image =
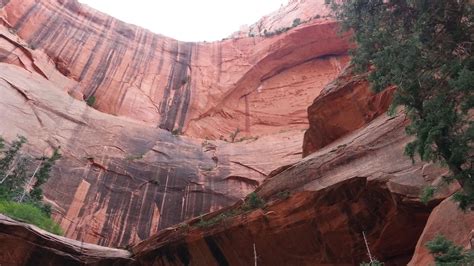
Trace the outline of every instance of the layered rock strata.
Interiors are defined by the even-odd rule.
[[[419,195],[425,186],[439,184],[446,173],[446,169],[417,161],[413,163],[411,159],[402,155],[405,145],[412,139],[405,134],[404,129],[408,122],[402,114],[392,117],[383,114],[387,104],[373,105],[372,99],[382,99],[391,95],[390,90],[377,95],[371,94],[366,83],[352,82],[347,83],[347,75],[343,75],[337,80],[328,86],[308,110],[321,110],[320,106],[327,106],[328,99],[351,99],[350,95],[366,95],[368,99],[354,102],[359,108],[381,114],[361,121],[358,126],[348,127],[345,133],[300,161],[274,172],[257,190],[257,194],[268,202],[263,209],[242,213],[241,203],[167,230],[133,247],[134,258],[142,264],[171,265],[250,265],[255,261],[254,244],[259,265],[355,265],[368,260],[364,238],[365,233],[373,256],[387,265],[402,265],[407,263],[411,258],[418,240],[424,229],[432,208],[455,191],[457,186],[447,187],[437,193],[435,198],[427,205],[420,202]],[[354,114],[354,106],[341,104],[339,117],[348,117]],[[450,206],[451,210],[457,213],[456,206]],[[312,134],[311,128],[306,134]]]

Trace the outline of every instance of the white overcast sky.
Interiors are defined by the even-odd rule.
[[[228,36],[239,29],[244,24],[250,25],[257,21],[263,16],[276,10],[282,5],[286,4],[289,0],[132,0],[80,0],[78,1],[126,22],[131,23],[182,41],[212,41],[221,39]]]

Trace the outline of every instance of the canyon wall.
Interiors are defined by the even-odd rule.
[[[63,155],[44,187],[45,200],[53,206],[53,215],[70,239],[53,236],[36,228],[0,216],[0,263],[23,265],[30,263],[81,265],[248,265],[254,263],[256,252],[259,265],[354,265],[367,260],[364,233],[374,256],[387,265],[424,264],[433,262],[424,245],[437,232],[448,233],[455,242],[468,248],[471,243],[472,215],[460,213],[448,198],[459,186],[443,187],[426,206],[418,197],[425,186],[440,184],[447,169],[402,156],[404,147],[411,139],[403,131],[408,122],[402,113],[391,117],[385,114],[391,100],[393,88],[378,94],[372,93],[364,75],[355,75],[347,67],[348,35],[338,34],[338,23],[329,17],[323,0],[295,0],[254,24],[219,42],[185,43],[122,22],[72,0],[0,0],[0,134],[9,141],[21,134],[30,140],[23,152],[38,156],[51,154],[53,148],[60,146]],[[244,210],[244,197],[254,191],[267,202],[262,209]],[[129,249],[110,249],[84,243],[93,243]]]
[[[264,182],[255,192],[268,203],[263,208],[252,211],[241,211],[242,203],[171,228],[133,247],[134,258],[143,265],[248,265],[254,263],[254,246],[259,265],[355,265],[369,261],[364,240],[365,233],[373,256],[387,265],[405,265],[410,259],[432,209],[443,199],[450,195],[457,187],[444,188],[426,205],[420,202],[419,195],[425,186],[439,184],[446,173],[445,169],[418,161],[413,163],[410,158],[402,156],[404,147],[411,139],[403,132],[407,122],[402,114],[392,117],[383,114],[319,149],[302,160],[284,169]],[[314,101],[315,111],[320,104],[325,105],[326,99],[338,94],[344,99],[350,99],[349,95],[363,93],[367,88],[359,87],[349,90],[342,86],[329,91]],[[349,104],[338,107],[341,116],[351,116],[354,108]],[[455,206],[450,207],[456,212]],[[202,220],[210,222],[203,224]]]
[[[420,202],[419,195],[424,186],[440,184],[447,171],[435,165],[418,161],[414,163],[402,154],[404,145],[412,139],[404,134],[404,128],[407,122],[403,115],[394,116],[380,115],[359,128],[354,129],[304,158],[272,172],[257,189],[257,194],[266,201],[266,205],[261,209],[243,211],[241,202],[166,229],[138,244],[130,247],[131,253],[112,258],[118,252],[103,250],[99,253],[101,259],[90,255],[97,247],[90,246],[88,250],[72,256],[83,262],[96,260],[93,265],[248,265],[254,262],[256,251],[258,265],[354,265],[368,260],[363,234],[365,234],[374,257],[388,265],[404,265],[409,261],[416,247],[413,265],[432,261],[432,257],[423,250],[423,243],[432,238],[434,232],[442,231],[457,243],[465,245],[470,239],[469,231],[472,225],[472,217],[457,210],[457,206],[446,200],[432,212],[433,207],[459,188],[455,185],[441,189],[427,205]],[[323,94],[314,101],[312,110],[319,110],[319,105],[325,105],[327,98],[333,98],[335,93],[350,102],[348,95],[364,93],[367,88],[357,86],[352,90],[348,90],[345,84],[346,75],[342,75],[340,79],[328,85]],[[68,240],[52,240],[56,248],[47,250],[60,261],[64,260],[64,249],[71,245]],[[341,104],[338,109],[342,116],[350,116],[354,107],[347,102]],[[4,230],[4,238],[8,241],[16,241],[23,244],[24,239],[12,239],[14,234]],[[456,223],[456,227],[446,227],[452,218],[463,223]],[[360,107],[365,110],[371,101],[360,102]],[[204,143],[204,150],[211,149],[210,143]],[[447,221],[441,213],[448,213],[450,217]],[[0,222],[0,231],[5,223]],[[13,250],[8,246],[5,251]]]
[[[3,8],[3,21],[32,47],[43,50],[54,62],[57,69],[76,84],[64,87],[70,94],[79,99],[92,97],[96,99],[95,107],[102,112],[131,118],[170,131],[176,130],[192,136],[213,138],[226,137],[237,128],[249,135],[278,131],[290,127],[304,128],[306,115],[304,109],[318,94],[323,85],[335,77],[347,60],[346,54],[348,47],[348,41],[337,34],[338,24],[328,19],[308,22],[286,33],[268,38],[263,37],[239,38],[210,43],[188,43],[175,40],[120,21],[78,3],[74,0],[17,1],[11,0]],[[295,103],[289,104],[283,100],[290,96]],[[294,8],[307,10],[306,4]],[[274,108],[274,103],[283,104],[280,108]],[[316,14],[319,10],[309,9]]]
[[[257,22],[251,25],[244,25],[241,30],[233,34],[232,37],[264,36],[266,31],[267,35],[286,28],[290,28],[297,24],[320,21],[319,22],[331,20],[333,19],[330,15],[330,8],[325,3],[325,1],[313,0],[289,0],[287,4],[283,5],[277,10],[269,14],[264,16]]]
[[[36,155],[49,154],[54,147],[60,146],[63,157],[55,169],[52,177],[43,188],[46,200],[53,205],[55,219],[59,221],[67,236],[82,241],[111,246],[122,246],[145,239],[160,230],[195,216],[233,204],[255,189],[276,169],[295,163],[301,158],[303,130],[308,127],[306,108],[320,92],[344,67],[348,60],[346,53],[349,46],[346,36],[338,34],[338,23],[327,18],[307,22],[278,35],[235,38],[211,43],[184,43],[125,23],[71,0],[12,0],[1,2],[0,51],[0,87],[2,96],[0,100],[0,134],[10,141],[17,135],[26,136],[30,142],[25,152]],[[301,5],[292,4],[308,13],[308,1],[301,1]],[[273,14],[271,21],[278,21],[278,15]],[[94,106],[88,107],[86,100]]]
[[[60,146],[63,156],[49,181],[43,188],[47,200],[55,206],[56,214],[67,236],[86,241],[108,245],[127,244],[147,237],[161,228],[165,228],[186,219],[233,203],[252,191],[277,167],[296,162],[301,156],[301,140],[303,132],[286,132],[231,143],[223,141],[209,141],[174,135],[165,130],[147,127],[134,121],[102,113],[73,98],[40,75],[10,64],[1,63],[0,86],[2,93],[0,104],[3,108],[0,117],[2,124],[1,134],[8,139],[13,139],[17,133],[29,138],[28,154],[49,154],[53,147]],[[258,154],[267,154],[263,158]]]

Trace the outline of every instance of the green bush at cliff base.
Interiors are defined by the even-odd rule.
[[[32,224],[37,226],[40,228],[52,233],[59,235],[64,235],[59,225],[50,218],[40,209],[30,204],[17,203],[13,202],[5,201],[0,201],[0,213],[10,217],[13,219]]]

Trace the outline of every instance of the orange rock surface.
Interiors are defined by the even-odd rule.
[[[303,131],[285,132],[253,139],[239,140],[234,143],[222,141],[209,141],[174,135],[167,131],[144,125],[131,120],[102,113],[73,98],[40,75],[9,64],[0,63],[0,88],[2,92],[0,106],[4,107],[0,113],[1,127],[0,134],[7,139],[13,139],[18,133],[29,138],[29,147],[25,152],[36,154],[49,153],[53,147],[61,146],[62,158],[49,181],[43,188],[47,199],[55,207],[56,217],[60,222],[67,236],[89,242],[107,245],[122,245],[141,240],[162,229],[188,218],[232,204],[255,189],[275,168],[296,162],[301,156],[300,148]],[[267,154],[263,158],[257,154]]]
[[[387,265],[404,265],[409,261],[433,207],[453,192],[457,187],[445,188],[427,205],[420,202],[419,195],[425,186],[439,184],[446,173],[445,169],[418,161],[413,163],[410,158],[403,156],[404,146],[412,139],[405,134],[404,129],[408,122],[402,114],[392,117],[382,114],[355,127],[349,127],[345,134],[298,162],[276,172],[256,190],[257,194],[268,202],[263,209],[247,212],[241,210],[241,203],[163,231],[132,248],[133,258],[142,264],[167,265],[248,265],[254,263],[255,257],[253,245],[256,249],[258,265],[355,265],[369,261],[363,236],[366,235],[373,256]],[[314,101],[313,108],[327,105],[326,99],[348,99],[350,95],[367,95],[369,99],[379,97],[368,93],[368,88],[355,83],[348,87],[346,80],[348,75],[343,75],[325,89],[325,93]],[[355,110],[351,106],[338,109],[341,117],[351,116]],[[467,227],[472,226],[472,222],[466,220]],[[366,101],[360,101],[363,108]]]
[[[241,31],[237,32],[232,36],[237,37],[246,37],[250,35],[260,36],[264,34],[265,31],[270,32],[275,32],[276,30],[288,27],[294,27],[294,21],[298,19],[300,24],[304,24],[310,22],[331,20],[330,13],[330,9],[325,3],[325,1],[315,0],[289,0],[287,4],[282,6],[277,10],[272,13],[262,17],[259,21],[252,25],[243,27]]]

